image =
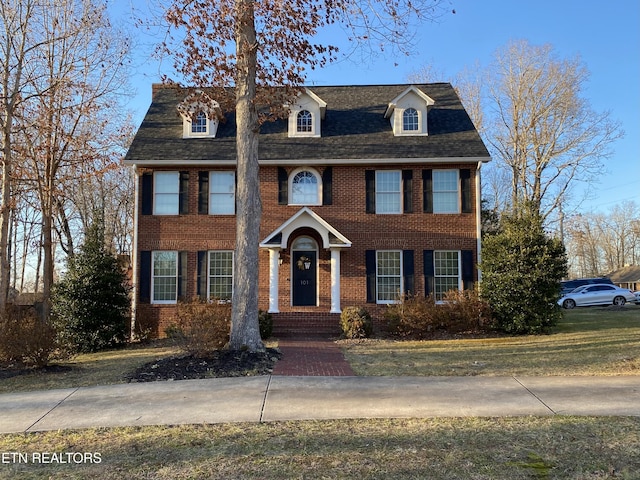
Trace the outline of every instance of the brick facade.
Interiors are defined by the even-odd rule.
[[[321,136],[292,138],[286,130],[296,123],[285,119],[262,127],[259,152],[261,194],[263,209],[260,236],[263,242],[256,271],[259,282],[259,308],[273,311],[274,251],[277,256],[277,313],[273,313],[275,333],[295,331],[339,333],[337,310],[349,306],[363,306],[371,312],[379,328],[385,305],[376,303],[375,291],[384,280],[376,277],[376,251],[395,251],[393,261],[400,259],[404,290],[421,295],[434,293],[434,253],[457,252],[458,263],[452,281],[456,288],[471,288],[477,280],[479,201],[479,167],[490,157],[452,87],[446,83],[415,86],[318,87],[304,101],[324,100]],[[211,215],[202,207],[203,198],[209,201],[208,172],[235,170],[235,133],[232,116],[228,116],[211,138],[183,138],[189,127],[175,109],[186,97],[179,90],[155,86],[152,104],[124,162],[136,166],[137,186],[135,292],[135,322],[137,331],[155,337],[164,337],[165,329],[175,321],[176,297],[207,296],[204,261],[206,252],[235,249],[235,214]],[[293,285],[301,255],[292,251],[292,243],[303,235],[316,241],[317,247],[316,297],[310,306],[294,306]],[[163,251],[176,252],[177,273],[173,302],[162,303],[151,301],[152,254]],[[387,214],[375,213],[371,203],[375,171],[390,170],[401,172],[400,191],[393,194],[400,204],[401,213]],[[154,174],[158,172],[179,172],[179,214],[154,215]],[[457,191],[453,192],[458,213],[433,213],[433,171],[456,171]],[[289,183],[302,166],[313,172],[320,185],[317,203],[291,205]],[[398,103],[418,108],[422,124],[428,130],[419,135],[397,135],[403,119]],[[339,249],[339,290],[332,280],[338,268],[331,265]],[[291,224],[304,212],[306,221]]]
[[[422,165],[401,164],[392,166],[394,170],[413,170],[412,213],[380,215],[365,212],[365,171],[372,167],[352,166],[333,166],[333,204],[309,207],[352,242],[352,246],[341,250],[341,306],[366,306],[379,320],[383,308],[375,304],[367,304],[366,291],[365,256],[367,250],[414,250],[414,291],[422,295],[425,291],[423,250],[465,250],[473,252],[474,264],[477,258],[476,193],[472,193],[471,212],[455,214],[423,213]],[[198,176],[202,169],[180,169],[189,174],[188,213],[180,215],[141,215],[143,189],[139,188],[138,237],[138,251],[176,250],[187,254],[185,299],[197,294],[197,252],[213,250],[233,250],[235,242],[235,215],[210,215],[198,213]],[[279,268],[279,312],[302,312],[317,320],[317,313],[328,313],[330,309],[330,252],[322,248],[318,232],[308,228],[296,232],[290,237],[289,244],[299,235],[313,237],[320,246],[318,253],[318,306],[296,307],[291,305],[291,248],[280,251],[282,262]],[[278,204],[278,189],[277,166],[264,166],[260,173],[263,208],[261,238],[265,238],[299,210],[300,206]],[[166,327],[174,322],[175,307],[170,305],[154,305],[139,301],[137,311],[139,327],[150,330],[152,336],[162,336]],[[259,278],[260,308],[266,311],[269,305],[269,252],[264,248],[260,254],[260,264],[257,269]],[[430,164],[429,169],[471,169],[471,184],[475,186],[476,164]],[[324,167],[316,167],[321,174]],[[137,267],[140,272],[140,258]]]

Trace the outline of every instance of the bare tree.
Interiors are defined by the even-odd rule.
[[[0,310],[4,310],[8,299],[11,272],[9,228],[14,207],[12,191],[14,183],[14,143],[21,107],[26,98],[24,90],[30,75],[29,62],[34,45],[30,43],[31,23],[37,3],[33,0],[7,0],[0,2],[0,126],[1,133],[0,174],[1,183],[0,204]]]
[[[610,156],[612,143],[622,136],[619,124],[611,119],[609,112],[600,113],[592,111],[587,100],[581,96],[589,73],[579,58],[558,59],[550,45],[534,46],[525,41],[515,41],[496,53],[494,65],[488,71],[488,96],[492,113],[486,136],[493,151],[494,160],[506,167],[510,174],[511,203],[515,205],[522,200],[535,202],[544,218],[548,218],[567,197],[573,185],[579,181],[590,182],[601,172],[602,160]]]
[[[39,0],[40,12],[34,19],[40,41],[35,49],[38,53],[37,76],[31,80],[29,87],[33,93],[33,100],[25,111],[25,118],[30,120],[29,135],[25,135],[23,155],[29,162],[31,180],[39,196],[42,221],[44,259],[43,268],[43,292],[45,299],[44,317],[48,316],[49,296],[54,277],[54,221],[57,214],[64,216],[63,205],[65,186],[79,171],[78,165],[89,163],[95,164],[102,156],[105,138],[104,131],[116,104],[114,98],[124,82],[122,74],[128,48],[126,37],[116,35],[105,14],[106,5],[87,0]]]
[[[233,287],[234,291],[230,349],[264,350],[258,327],[258,292],[257,279],[250,268],[258,263],[259,230],[261,219],[261,204],[258,179],[258,130],[265,115],[259,115],[258,105],[271,107],[270,114],[282,114],[283,106],[294,99],[305,79],[307,69],[319,68],[338,57],[336,46],[314,43],[314,38],[320,29],[336,24],[346,27],[353,45],[389,47],[396,50],[411,47],[415,27],[419,21],[440,14],[440,0],[401,1],[397,0],[342,1],[326,0],[222,0],[214,2],[193,2],[189,0],[168,0],[166,18],[180,38],[183,49],[172,50],[171,39],[167,40],[167,52],[174,55],[177,70],[194,86],[235,87],[235,97],[225,102],[223,98],[218,99],[223,109],[235,108],[237,127],[237,172],[238,182],[236,202],[237,221]]]
[[[638,253],[640,249],[640,208],[635,202],[626,202],[612,208],[606,213],[599,212],[575,215],[571,217],[567,223],[565,243],[569,256],[572,260],[571,272],[574,276],[583,277],[603,275],[619,269],[627,265],[638,265]]]

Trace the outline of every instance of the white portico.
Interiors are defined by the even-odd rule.
[[[260,247],[269,249],[269,313],[279,313],[279,283],[280,251],[287,249],[291,244],[292,294],[292,305],[316,305],[317,287],[317,249],[322,248],[330,251],[331,299],[330,313],[341,313],[340,296],[340,253],[342,249],[351,247],[351,242],[331,225],[308,207],[304,207],[282,224],[261,242]],[[295,234],[296,232],[313,230],[320,236],[320,244],[307,236]]]

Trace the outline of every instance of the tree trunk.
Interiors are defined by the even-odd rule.
[[[234,263],[232,316],[230,342],[229,347],[234,350],[245,349],[252,351],[265,350],[260,336],[258,317],[258,259],[261,207],[259,184],[258,146],[259,122],[255,103],[256,93],[256,72],[257,52],[253,5],[251,1],[243,0],[236,4],[237,26],[236,42],[237,56],[236,108],[237,140],[236,246]]]
[[[11,168],[11,158],[10,135],[3,131],[4,135],[3,147],[2,180],[0,207],[0,313],[5,310],[8,300],[10,277],[9,242],[9,224],[11,217],[11,190],[10,192],[12,175]],[[10,128],[10,126],[5,126],[5,128]]]

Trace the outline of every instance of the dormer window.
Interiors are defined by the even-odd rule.
[[[191,124],[191,133],[207,133],[207,116],[202,110],[192,117]]]
[[[326,110],[326,103],[316,95],[308,89],[305,89],[296,99],[295,103],[286,106],[289,110],[288,129],[288,137],[321,137],[321,120],[323,120]]]
[[[403,131],[407,132],[410,131],[417,132],[419,129],[419,115],[417,110],[413,108],[406,108],[403,113]]]
[[[214,137],[216,136],[218,126],[223,117],[219,104],[203,91],[197,90],[190,94],[178,105],[177,109],[183,121],[183,138],[191,138]]]
[[[308,133],[312,132],[312,121],[313,117],[311,113],[307,110],[301,110],[297,115],[297,133]]]
[[[395,136],[424,136],[428,135],[428,126],[427,117],[429,109],[436,102],[415,86],[410,86],[390,102],[385,112],[385,118],[389,119]]]

